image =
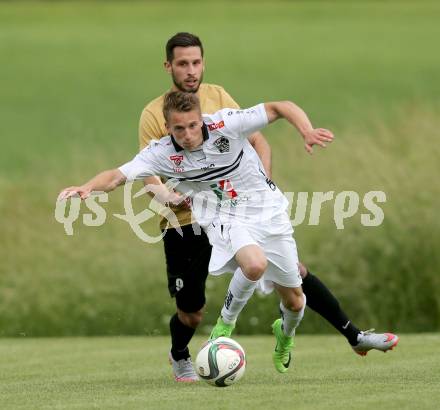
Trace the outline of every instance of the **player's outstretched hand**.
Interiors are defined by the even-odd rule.
[[[90,196],[91,190],[87,188],[85,188],[81,186],[79,187],[73,186],[71,187],[65,188],[59,195],[57,199],[59,201],[78,195],[79,195],[80,198],[84,200]]]
[[[313,145],[318,145],[324,148],[326,147],[326,143],[330,143],[333,141],[334,137],[332,132],[326,129],[320,128],[316,128],[309,131],[304,134],[305,149],[309,154],[313,154]]]

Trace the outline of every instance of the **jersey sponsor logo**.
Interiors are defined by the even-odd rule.
[[[204,167],[201,167],[201,170],[204,171],[208,170],[215,167],[215,164],[212,163]]]
[[[235,111],[230,111],[226,114],[229,116],[231,116],[235,114],[242,114],[245,112],[242,110],[233,110]]]
[[[272,191],[275,191],[277,187],[276,186],[276,185],[270,178],[266,177],[265,180],[267,184]]]
[[[223,128],[225,124],[224,123],[223,119],[222,121],[221,121],[217,123],[207,124],[209,130],[212,131],[216,130],[217,129]]]
[[[230,144],[228,139],[222,136],[223,137],[221,137],[214,141],[213,145],[218,149],[220,153],[229,152],[230,150]]]
[[[175,166],[178,167],[181,163],[183,160],[183,155],[171,155],[169,158],[170,160],[174,162]]]
[[[266,184],[267,184],[272,191],[276,191],[277,187],[275,183],[269,178],[266,175],[261,169],[260,167],[259,169],[260,173],[264,176]]]
[[[177,167],[173,168],[173,171],[176,173],[182,173],[184,172],[184,168],[182,167]]]
[[[225,179],[227,180],[222,180],[218,183],[221,190],[226,193],[226,195],[230,198],[235,198],[237,195],[236,191],[235,191],[231,182],[229,179]]]
[[[225,179],[227,180],[221,180],[217,183],[215,184],[211,184],[210,186],[215,194],[216,194],[219,200],[222,201],[225,199],[233,199],[237,197],[238,195],[236,191],[235,191],[231,182],[229,179]]]

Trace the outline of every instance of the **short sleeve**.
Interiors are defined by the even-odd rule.
[[[130,181],[138,179],[142,179],[149,176],[160,175],[160,167],[158,166],[158,162],[156,158],[152,151],[152,147],[150,145],[145,148],[130,161],[126,163],[118,168],[126,178]]]
[[[242,138],[246,138],[253,133],[263,128],[268,125],[268,119],[264,103],[245,109],[239,110],[224,110],[223,114],[229,131]]]

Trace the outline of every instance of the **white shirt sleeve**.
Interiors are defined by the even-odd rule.
[[[223,117],[225,120],[225,124],[230,132],[232,132],[237,136],[241,138],[246,138],[253,133],[267,126],[269,122],[265,108],[264,103],[262,103],[246,109],[224,110]]]
[[[153,153],[151,149],[151,144],[145,148],[130,161],[126,163],[118,168],[127,179],[129,181],[138,179],[142,179],[146,177],[156,175],[160,176],[160,168],[157,163],[156,157]]]

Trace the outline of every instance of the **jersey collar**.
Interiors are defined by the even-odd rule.
[[[209,133],[207,125],[203,122],[201,129],[202,128],[203,141],[204,141],[208,140],[209,136]],[[175,139],[173,135],[170,135],[172,144],[177,152],[184,150],[184,148],[179,145],[175,140]]]

